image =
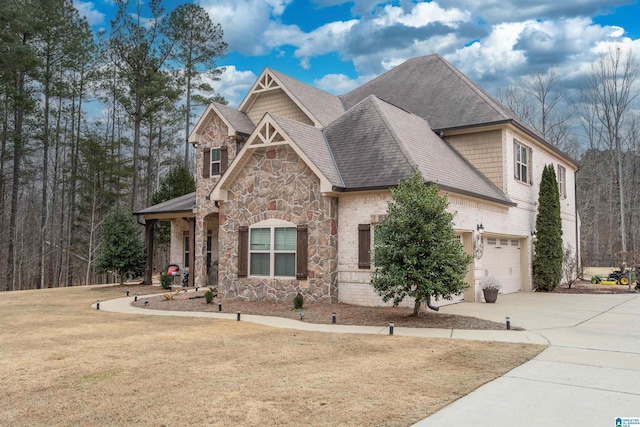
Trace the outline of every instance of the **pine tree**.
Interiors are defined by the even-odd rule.
[[[185,151],[184,165],[189,165],[189,151],[191,146],[188,141],[190,129],[192,90],[196,88],[213,90],[208,84],[201,82],[201,77],[205,76],[214,81],[218,80],[223,70],[216,68],[215,58],[221,56],[227,48],[227,44],[223,40],[223,31],[220,24],[214,24],[205,9],[198,5],[191,3],[178,5],[171,13],[167,21],[164,31],[173,44],[173,48],[171,52],[171,58],[182,67],[184,74],[184,87],[186,95]],[[198,82],[202,83],[199,87],[194,85]]]
[[[122,286],[125,275],[138,276],[143,274],[146,265],[145,246],[134,220],[133,216],[120,208],[116,208],[105,220],[103,224],[103,235],[101,241],[101,250],[95,264],[99,272],[111,272],[119,275],[119,282]]]
[[[452,227],[453,214],[447,211],[448,203],[446,196],[440,196],[436,184],[425,185],[424,179],[419,171],[415,171],[406,181],[400,183],[397,188],[391,190],[392,200],[388,205],[387,215],[383,221],[375,227],[373,260],[375,267],[372,277],[372,285],[385,302],[392,300],[395,307],[407,296],[415,298],[414,315],[418,314],[422,302],[428,303],[432,297],[439,299],[450,299],[468,287],[464,280],[468,266],[472,259],[470,255],[466,254]]]
[[[189,169],[183,164],[180,163],[173,166],[161,181],[159,190],[153,194],[152,202],[154,205],[195,191],[196,189],[194,178]],[[166,222],[157,222],[155,226],[155,240],[158,245],[167,245],[170,241],[170,225]]]
[[[536,240],[534,244],[535,252],[533,267],[533,279],[534,285],[538,290],[547,291],[554,290],[558,285],[562,277],[563,250],[562,243],[562,227],[560,211],[560,200],[558,186],[553,165],[546,165],[543,170],[540,186],[538,204],[538,213],[536,219]]]

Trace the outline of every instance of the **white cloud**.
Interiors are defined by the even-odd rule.
[[[257,78],[257,76],[251,71],[238,71],[235,66],[225,66],[225,70],[220,76],[220,80],[215,82],[207,81],[213,88],[227,100],[230,107],[237,107],[240,103]]]
[[[427,3],[419,3],[407,12],[401,7],[388,5],[384,7],[384,13],[380,17],[376,19],[378,25],[385,26],[393,25],[399,23],[409,27],[419,28],[436,22],[454,26],[459,22],[470,20],[470,13],[456,8],[446,10],[441,7],[435,2],[429,2]]]
[[[91,26],[98,25],[104,22],[105,14],[95,9],[95,4],[92,2],[86,2],[79,0],[74,0],[73,5],[78,11],[80,15],[86,18],[89,25]]]
[[[224,32],[224,40],[229,44],[229,51],[238,51],[243,54],[250,55],[261,55],[267,53],[267,45],[268,41],[265,35],[266,30],[274,25],[270,19],[280,16],[286,7],[293,0],[203,0],[199,3],[209,14],[214,23],[220,23]]]

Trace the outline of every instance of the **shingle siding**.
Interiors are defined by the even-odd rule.
[[[256,124],[260,121],[266,112],[298,121],[306,124],[313,125],[313,121],[307,117],[307,116],[281,89],[277,89],[260,93],[254,103],[252,104],[247,112],[248,117]]]
[[[502,131],[499,130],[485,132],[461,135],[447,136],[446,141],[499,188],[504,191],[503,182],[502,141]]]

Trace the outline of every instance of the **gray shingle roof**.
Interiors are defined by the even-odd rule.
[[[216,103],[212,103],[215,107],[229,124],[238,132],[245,134],[251,134],[255,128],[255,124],[251,120],[244,112],[239,111],[235,109],[222,104]]]
[[[342,103],[338,97],[306,84],[286,75],[272,69],[268,69],[310,113],[319,121],[322,126],[326,126],[344,113],[344,109]]]
[[[300,122],[283,117],[271,115],[273,119],[282,129],[322,172],[332,185],[340,187],[344,185],[333,160],[333,156],[326,141],[322,130]]]
[[[512,203],[500,190],[432,131],[428,123],[419,116],[412,114],[370,95],[352,108],[324,131],[342,178],[345,184],[345,190],[376,188],[393,186],[409,175],[413,167],[418,167],[427,181],[437,183],[443,189],[476,196],[502,203]]]
[[[196,193],[192,192],[182,196],[148,207],[140,211],[134,212],[135,215],[148,215],[168,213],[192,212],[195,205],[196,197]]]
[[[427,120],[433,129],[443,129],[498,122],[515,119],[514,116],[448,62],[438,55],[434,54],[409,60],[341,97],[346,109],[350,108],[372,93],[382,99],[420,116]]]

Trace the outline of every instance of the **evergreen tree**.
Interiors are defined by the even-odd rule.
[[[205,9],[198,5],[191,3],[178,5],[170,14],[164,31],[173,44],[173,48],[171,52],[171,59],[181,66],[184,73],[184,85],[186,96],[185,150],[184,164],[189,166],[189,150],[191,146],[188,141],[190,129],[192,90],[196,88],[203,90],[213,90],[209,85],[200,81],[202,76],[206,76],[214,81],[218,79],[223,70],[216,68],[215,58],[222,55],[228,46],[223,40],[223,31],[220,24],[214,24]],[[195,86],[200,82],[201,86]]]
[[[154,205],[195,191],[196,188],[194,179],[188,167],[182,164],[175,164],[169,171],[161,181],[159,190],[153,194],[152,202]]]
[[[169,200],[195,191],[196,188],[193,176],[188,168],[183,164],[175,164],[169,171],[165,177],[161,180],[160,187],[153,195],[152,204],[158,204]],[[167,245],[170,241],[170,225],[166,222],[159,222],[154,226],[156,227],[154,235],[157,245]]]
[[[116,208],[105,220],[103,224],[103,235],[101,241],[101,250],[96,260],[96,265],[97,269],[102,272],[111,272],[119,275],[119,284],[123,284],[125,275],[139,276],[143,274],[146,265],[145,246],[134,220],[133,216],[120,208]]]
[[[391,189],[392,201],[388,203],[387,216],[375,229],[373,262],[375,267],[372,277],[372,285],[385,302],[392,300],[395,307],[407,296],[415,298],[414,315],[418,314],[422,302],[428,303],[431,297],[449,299],[465,290],[468,285],[463,281],[472,257],[464,252],[462,245],[457,238],[452,226],[453,214],[447,211],[448,202],[445,196],[438,195],[438,189],[436,184],[425,185],[421,172],[416,170],[406,181],[400,183],[397,188]]]
[[[534,285],[538,290],[547,291],[554,290],[558,285],[562,277],[563,250],[562,243],[562,227],[560,211],[560,200],[558,186],[553,165],[546,165],[543,170],[539,192],[538,207],[538,213],[536,219],[536,240],[534,244],[535,254],[533,265],[533,279]]]

